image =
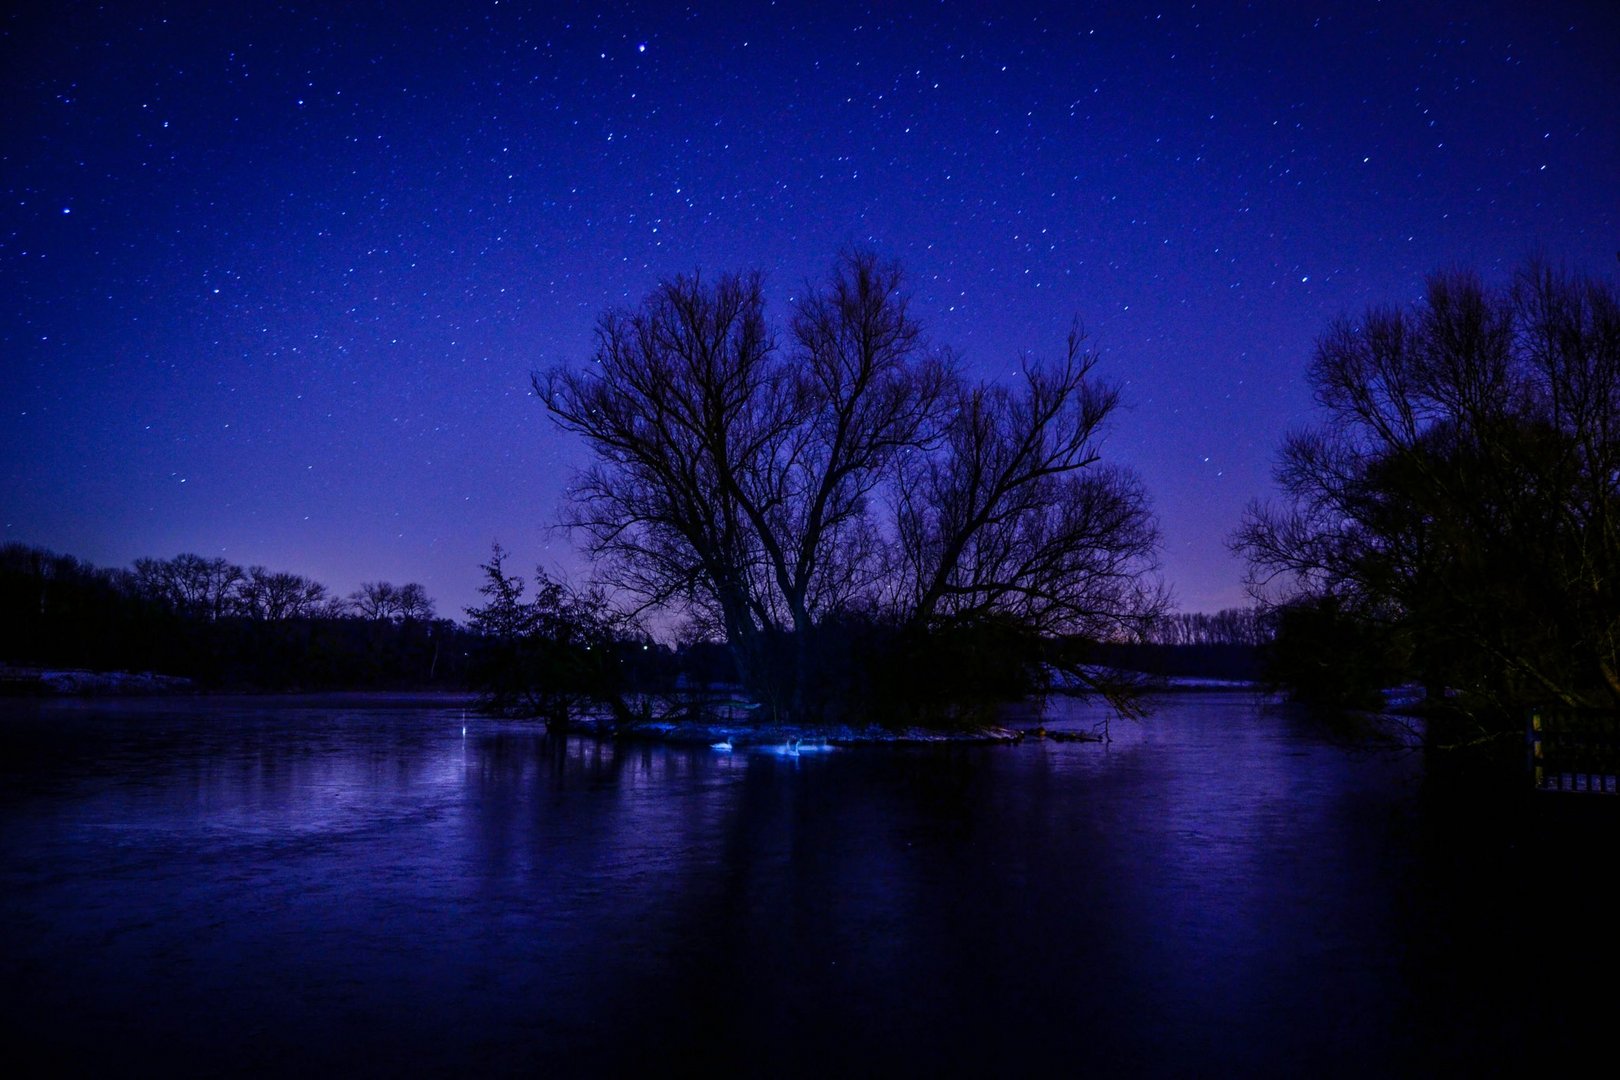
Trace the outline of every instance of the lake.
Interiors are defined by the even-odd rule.
[[[1494,1071],[1545,1063],[1596,1041],[1614,1007],[1615,895],[1606,889],[1615,818],[1600,796],[1480,802],[1426,777],[1425,756],[1239,693],[1168,696],[1144,722],[1114,721],[1112,742],[858,747],[804,755],[550,737],[539,724],[484,719],[444,699],[216,699],[0,702],[0,981],[9,1046],[33,1045],[54,1074],[113,1068],[121,1074],[611,1072],[698,1067],[754,1075],[1019,1073],[1042,1067],[1107,1075],[1374,1075]],[[1048,726],[1091,728],[1099,712],[1063,704]]]

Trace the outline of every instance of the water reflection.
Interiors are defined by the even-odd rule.
[[[1398,1072],[1440,1058],[1469,1062],[1469,1026],[1502,986],[1411,978],[1413,954],[1440,971],[1502,929],[1485,915],[1464,940],[1435,946],[1431,892],[1455,902],[1472,880],[1437,862],[1426,839],[1416,754],[1347,752],[1307,719],[1238,697],[1178,698],[1146,724],[1115,724],[1113,743],[858,749],[800,757],[549,737],[540,727],[464,717],[458,707],[386,708],[270,701],[13,705],[0,721],[0,914],[5,1016],[72,1063],[114,1053],[143,1069],[394,1072],[665,1067],[673,1061],[754,1072],[1013,1070],[1051,1064],[1129,1074]],[[1054,724],[1090,727],[1079,709]]]

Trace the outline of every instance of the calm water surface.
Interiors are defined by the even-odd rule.
[[[1605,998],[1571,990],[1613,955],[1615,897],[1590,899],[1603,875],[1562,872],[1519,821],[1432,807],[1420,754],[1354,745],[1298,713],[1237,695],[1171,697],[1143,724],[1115,723],[1113,744],[856,748],[802,756],[554,738],[535,725],[487,720],[441,702],[234,700],[8,703],[0,707],[0,1001],[9,1036],[40,1048],[54,1073],[115,1066],[121,1073],[348,1072],[372,1074],[709,1068],[760,1074],[1016,1074],[1040,1066],[1101,1075],[1374,1075],[1492,1071],[1540,1061],[1588,1038],[1613,1004],[1614,968],[1600,974]],[[1059,721],[1090,726],[1078,709]]]

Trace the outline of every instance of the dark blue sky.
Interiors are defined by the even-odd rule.
[[[21,4],[0,21],[0,535],[113,565],[186,550],[306,573],[343,592],[372,579],[421,580],[451,616],[474,598],[479,563],[497,538],[524,564],[574,565],[567,539],[548,531],[578,446],[552,429],[528,387],[528,371],[589,356],[594,318],[680,271],[762,268],[780,305],[848,243],[871,245],[908,266],[918,316],[980,374],[1011,372],[1021,351],[1053,353],[1078,315],[1127,393],[1107,450],[1146,477],[1165,531],[1165,573],[1188,611],[1241,603],[1240,567],[1223,545],[1248,499],[1265,493],[1279,436],[1311,415],[1302,373],[1316,336],[1335,315],[1417,297],[1425,272],[1462,264],[1496,280],[1538,250],[1579,269],[1612,276],[1620,237],[1620,12],[1613,3],[1122,5],[916,4],[504,4]]]

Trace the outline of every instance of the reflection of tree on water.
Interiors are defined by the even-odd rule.
[[[172,713],[153,703],[15,703],[1,728],[0,905],[8,958],[30,973],[29,993],[8,999],[9,1017],[66,1063],[82,1060],[86,1022],[117,1035],[127,1062],[151,1066],[297,1061],[323,1070],[452,1071],[476,1060],[500,1071],[628,1069],[679,1058],[731,1072],[1032,1070],[1057,1061],[1091,1072],[1283,1074],[1300,1063],[1331,1062],[1359,1075],[1513,1068],[1591,1044],[1607,999],[1586,993],[1584,972],[1617,958],[1597,852],[1615,821],[1536,820],[1446,785],[1417,754],[1349,754],[1297,706],[1261,712],[1242,694],[1165,697],[1150,723],[1117,724],[1112,745],[1027,740],[1012,746],[873,747],[797,757],[548,736],[537,722],[463,719],[457,709],[289,708],[285,701],[192,702]],[[1090,703],[1050,721],[1087,726]]]

